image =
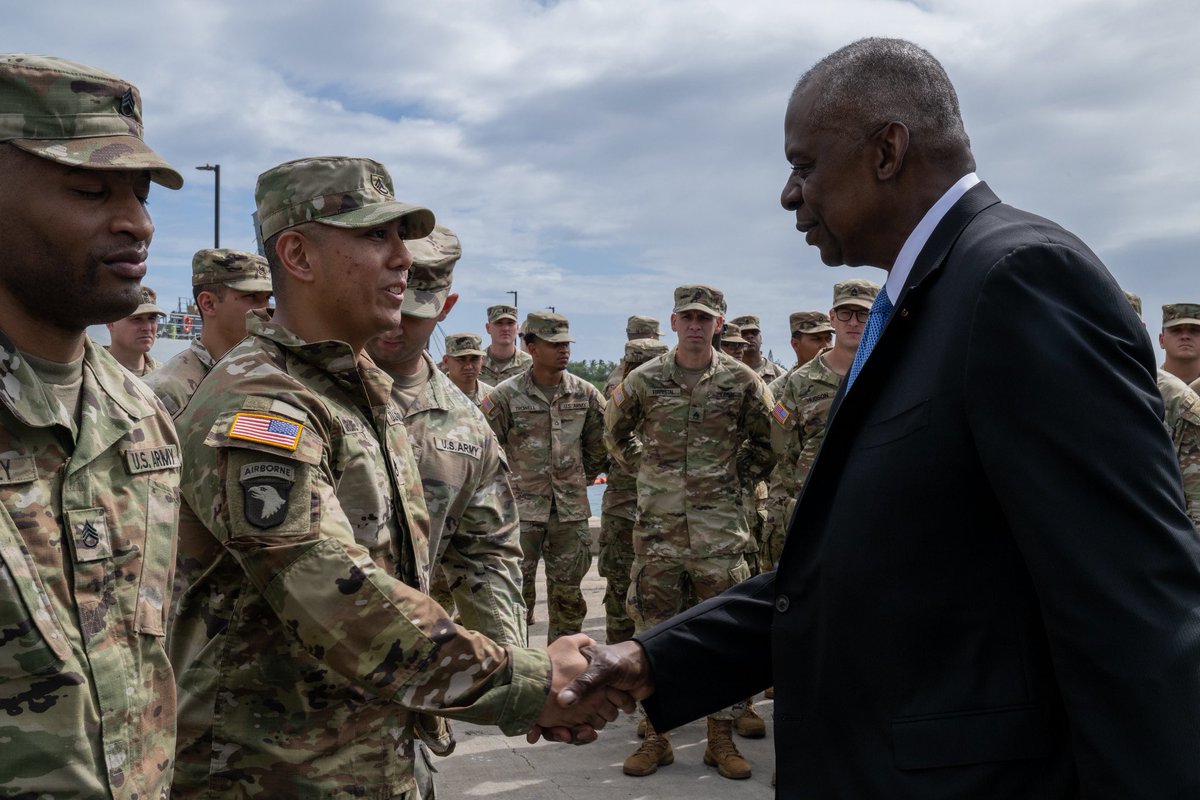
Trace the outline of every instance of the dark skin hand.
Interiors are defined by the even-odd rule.
[[[566,709],[582,702],[594,702],[602,696],[608,703],[630,714],[636,709],[636,702],[652,695],[654,688],[648,661],[640,644],[632,640],[614,645],[589,645],[580,651],[589,662],[587,668],[558,693],[557,702]],[[554,727],[540,726],[532,730],[527,738],[532,743],[543,737],[549,740],[582,745],[595,740],[597,732],[589,726],[582,725],[573,727],[558,726]]]

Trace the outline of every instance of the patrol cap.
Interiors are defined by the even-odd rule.
[[[429,236],[410,242],[409,247],[413,260],[409,273],[408,283],[402,304],[402,315],[426,319],[435,319],[440,315],[451,288],[454,267],[462,254],[459,239],[449,228],[438,224]]]
[[[514,321],[518,321],[517,310],[515,306],[504,304],[499,304],[488,307],[487,311],[488,323],[495,322],[500,319],[508,318]]]
[[[748,343],[741,335],[741,330],[740,326],[734,323],[726,323],[723,331],[721,335],[721,340],[722,344],[734,344],[747,345]]]
[[[525,321],[522,332],[527,336],[535,336],[537,339],[553,343],[574,342],[569,333],[569,324],[567,318],[554,312],[530,312]]]
[[[627,336],[631,339],[653,337],[657,337],[661,335],[659,321],[653,317],[636,315],[628,317],[626,329]]]
[[[136,316],[151,313],[162,316],[166,316],[166,312],[156,305],[157,297],[156,292],[148,286],[142,286],[139,306],[128,316]]]
[[[667,352],[670,348],[666,343],[660,340],[651,338],[636,338],[626,342],[624,357],[626,364],[633,365],[640,364]]]
[[[673,313],[678,313],[690,310],[699,310],[714,316],[723,316],[725,308],[725,302],[723,294],[720,290],[710,286],[702,285],[685,285],[677,288],[674,293],[674,304]]]
[[[469,333],[457,333],[446,335],[444,343],[446,356],[450,357],[469,356],[485,356],[485,352],[482,348],[482,339],[478,334]]]
[[[192,286],[222,284],[237,291],[250,292],[269,292],[273,290],[268,264],[265,258],[257,254],[226,248],[199,249],[194,255],[192,262]]]
[[[756,315],[743,315],[733,319],[732,323],[738,327],[741,331],[752,330],[756,330],[761,332],[760,318]]]
[[[802,311],[789,314],[789,324],[793,338],[800,334],[815,334],[833,331],[828,314],[820,311]]]
[[[867,280],[855,278],[839,282],[834,286],[833,299],[833,308],[850,306],[870,309],[880,289],[879,285]]]
[[[1167,328],[1185,324],[1200,325],[1200,304],[1192,303],[1176,303],[1163,305],[1163,319],[1162,328]]]
[[[1124,295],[1139,316],[1142,314],[1142,300],[1138,294],[1128,291],[1124,291]]]
[[[56,57],[28,54],[0,54],[0,142],[7,142],[28,153],[68,166],[102,170],[148,170],[152,181],[171,189],[178,189],[184,184],[181,174],[144,143],[140,92],[131,83],[105,71]]]
[[[391,176],[383,165],[371,159],[344,157],[312,157],[289,161],[267,170],[258,177],[255,192],[260,238],[264,243],[276,233],[306,222],[316,222],[340,228],[360,228],[378,225],[400,218],[406,218],[406,240],[427,237],[434,230],[435,218],[431,211],[423,207],[395,200]]]

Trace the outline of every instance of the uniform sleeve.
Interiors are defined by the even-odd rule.
[[[1181,473],[1188,514],[1200,536],[1200,396],[1189,389],[1183,398],[1179,410],[1179,419],[1172,433]]]
[[[441,559],[441,565],[445,573],[464,627],[481,632],[498,642],[523,647],[527,645],[526,613],[521,592],[519,523],[515,499],[507,479],[508,469],[501,449],[495,437],[489,434],[481,454],[480,478]]]
[[[755,381],[747,388],[741,412],[741,430],[744,437],[735,456],[739,475],[744,482],[749,483],[767,477],[777,458],[772,449],[771,439],[772,411],[775,401],[765,383],[760,379]]]
[[[608,455],[604,439],[605,433],[604,415],[606,404],[603,396],[588,383],[589,406],[584,422],[582,452],[585,476],[589,484],[600,474],[606,471],[608,464]]]
[[[550,667],[544,654],[507,648],[454,624],[435,601],[382,570],[357,540],[335,493],[326,453],[323,419],[276,417],[273,434],[264,414],[238,413],[219,416],[204,444],[214,466],[213,480],[190,483],[188,501],[217,539],[228,550],[280,620],[282,627],[310,654],[366,690],[416,710],[430,711],[471,722],[496,724],[511,736],[528,730],[542,710],[549,689]],[[234,436],[240,425],[247,438]]]
[[[631,475],[637,474],[642,448],[642,444],[637,436],[642,422],[642,404],[641,395],[636,382],[627,376],[625,380],[616,386],[604,412],[604,422],[605,426],[604,441],[610,457],[618,465]]]

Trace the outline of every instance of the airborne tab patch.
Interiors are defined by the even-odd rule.
[[[239,412],[235,416],[227,435],[233,439],[238,439],[276,446],[291,451],[296,451],[304,425],[283,418],[265,414]]]

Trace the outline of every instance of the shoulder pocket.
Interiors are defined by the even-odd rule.
[[[6,509],[0,508],[0,665],[17,664],[24,673],[35,674],[47,671],[67,661],[70,655],[70,646],[35,570],[20,542],[18,533]]]

